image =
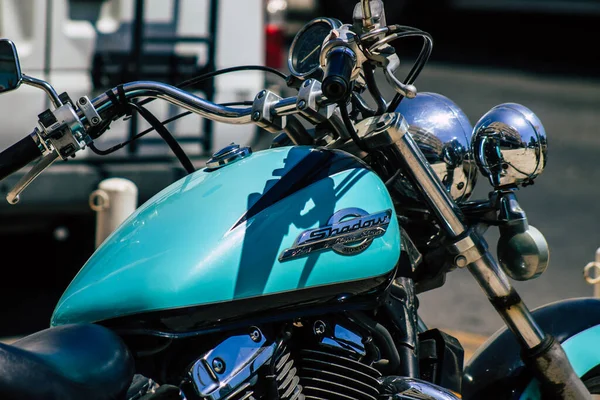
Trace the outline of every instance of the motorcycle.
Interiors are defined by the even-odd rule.
[[[34,163],[7,196],[8,203],[17,203],[24,188],[57,159],[66,160],[85,148],[104,155],[121,148],[100,149],[93,143],[115,121],[137,111],[171,148],[188,173],[143,204],[98,248],[69,285],[54,310],[49,328],[0,347],[0,393],[3,399],[277,399],[286,400],[309,399],[588,399],[600,390],[600,301],[592,298],[568,299],[530,312],[508,280],[529,280],[543,273],[548,263],[548,247],[542,233],[529,224],[514,190],[531,184],[546,165],[547,141],[543,124],[529,108],[515,103],[500,104],[482,116],[473,128],[457,104],[439,93],[418,93],[413,84],[430,57],[432,36],[416,28],[387,23],[381,0],[361,0],[356,4],[351,25],[332,18],[315,18],[298,32],[289,50],[290,76],[257,65],[212,72],[218,74],[243,69],[260,69],[278,74],[298,94],[284,99],[272,91],[261,90],[250,104],[214,104],[182,89],[208,76],[204,75],[177,87],[151,81],[126,82],[90,100],[86,95],[74,101],[65,93],[58,95],[50,83],[22,74],[13,42],[0,40],[0,91],[7,92],[25,84],[45,90],[54,107],[42,112],[33,132],[0,154],[0,179]],[[467,267],[507,326],[488,340],[463,369],[464,351],[458,339],[429,327],[418,316],[418,294],[441,287],[448,272]],[[253,153],[250,148],[232,144],[215,153],[198,171],[165,126],[143,106],[158,98],[220,123],[255,124],[276,135],[269,148]],[[425,44],[404,82],[395,77],[400,61],[390,42],[407,37],[421,37]],[[469,200],[480,171],[493,187],[487,199]],[[396,94],[389,103],[382,97],[373,75],[379,67]],[[498,262],[489,252],[483,234],[491,226],[499,227]]]

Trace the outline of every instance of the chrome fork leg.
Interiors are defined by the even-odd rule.
[[[457,254],[455,259],[457,266],[468,268],[508,327],[518,340],[522,348],[522,359],[529,365],[542,384],[544,392],[549,393],[552,398],[565,399],[590,399],[590,394],[575,373],[560,344],[544,333],[534,320],[530,312],[511,285],[507,276],[487,249],[487,243],[482,236],[469,232],[460,209],[446,191],[410,134],[404,134],[395,145],[398,159],[405,167],[406,172],[413,183],[421,192],[445,233],[456,241],[454,249]]]

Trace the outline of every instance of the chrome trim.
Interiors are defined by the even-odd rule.
[[[268,344],[262,332],[258,341],[253,333],[258,328],[252,328],[251,332],[228,337],[215,347],[196,361],[190,369],[189,375],[192,380],[198,394],[203,398],[214,400],[224,399],[248,386],[248,380],[257,373],[258,369],[271,359],[276,347],[276,343]]]
[[[352,352],[358,357],[362,357],[366,356],[366,350],[362,341],[362,337],[359,333],[355,332],[348,328],[339,324],[334,324],[332,328],[327,328],[323,333],[319,334],[320,338],[320,345],[337,348]]]
[[[206,163],[206,167],[214,170],[242,159],[252,154],[252,151],[250,147],[244,147],[240,148],[239,144],[233,144],[232,144],[224,148],[213,154],[213,155]]]
[[[41,89],[47,94],[55,107],[56,108],[60,108],[63,104],[55,90],[48,82],[22,74],[21,82],[24,84]]]
[[[123,89],[127,100],[140,97],[160,98],[185,109],[217,122],[224,122],[232,124],[244,124],[251,123],[251,107],[239,108],[226,107],[218,105],[170,85],[162,83],[149,81],[138,81],[124,84]],[[93,105],[100,114],[110,108],[112,103],[106,94],[104,93],[92,100]],[[119,94],[116,89],[111,89],[117,98]]]
[[[384,393],[389,395],[392,400],[414,400],[418,399],[425,400],[459,400],[460,398],[450,391],[444,388],[429,382],[415,378],[411,378],[394,376],[390,376],[381,379]]]

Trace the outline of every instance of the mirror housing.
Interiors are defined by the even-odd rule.
[[[16,48],[13,42],[7,39],[0,39],[0,93],[11,91],[18,88],[22,82],[22,77],[19,60]]]

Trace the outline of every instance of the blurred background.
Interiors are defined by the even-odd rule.
[[[387,22],[413,26],[429,32],[435,39],[431,59],[415,83],[420,92],[437,92],[450,98],[462,108],[473,125],[488,110],[499,103],[518,102],[532,109],[544,123],[549,143],[548,165],[536,184],[516,193],[532,224],[545,234],[550,246],[550,264],[547,273],[534,281],[514,284],[530,308],[568,297],[590,296],[593,290],[583,279],[582,271],[600,245],[600,185],[600,131],[600,69],[596,61],[596,42],[600,35],[600,0],[386,0]],[[74,99],[86,93],[91,97],[122,81],[145,78],[175,83],[204,72],[244,64],[266,64],[287,73],[287,50],[298,29],[315,16],[329,16],[350,23],[354,0],[4,0],[0,4],[0,35],[14,40],[20,53],[23,72],[47,80]],[[65,287],[94,250],[95,213],[88,206],[88,194],[106,177],[123,176],[138,184],[140,204],[184,173],[152,134],[144,141],[100,160],[92,154],[50,169],[24,193],[21,205],[0,204],[0,246],[6,277],[0,282],[2,323],[0,336],[20,335],[47,327],[52,309]],[[445,287],[420,295],[420,312],[428,325],[489,335],[503,324],[466,270],[449,273]],[[194,116],[169,127],[198,162],[230,141],[251,145],[255,151],[268,146],[271,136],[255,128],[211,125]],[[39,113],[49,106],[42,93],[26,87],[0,97],[0,110],[7,116],[0,140],[3,149],[32,130]],[[251,100],[263,86],[288,93],[278,78],[252,72],[243,72],[207,81],[191,90],[216,101]],[[115,124],[102,147],[108,147],[147,127],[135,119]],[[404,64],[400,77],[410,69],[422,43],[405,39],[393,42]],[[481,175],[472,198],[484,198],[491,188]],[[161,119],[177,114],[175,108],[157,105],[153,109]],[[1,182],[2,198],[18,177]],[[388,100],[394,95],[379,76],[380,87]],[[494,249],[498,236],[492,229],[486,236]]]

